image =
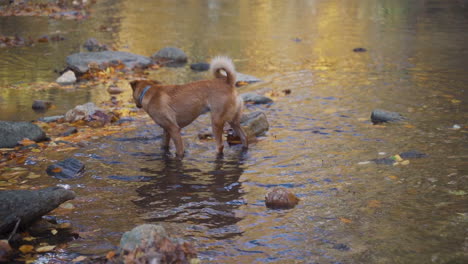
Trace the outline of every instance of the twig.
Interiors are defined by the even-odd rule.
[[[18,219],[13,230],[8,238],[8,241],[11,239],[16,232],[18,228],[21,221],[21,220],[20,218],[16,218]]]

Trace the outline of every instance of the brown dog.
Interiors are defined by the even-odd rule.
[[[217,145],[218,154],[223,152],[223,131],[224,125],[227,121],[235,132],[240,136],[242,144],[246,149],[248,146],[248,141],[245,133],[240,125],[240,121],[243,105],[242,99],[238,97],[235,86],[236,80],[236,74],[234,66],[231,60],[227,57],[216,57],[211,61],[210,70],[215,78],[210,80],[203,80],[181,85],[163,85],[155,81],[141,80],[137,80],[130,82],[133,92],[133,97],[137,107],[142,108],[147,112],[154,121],[164,129],[164,134],[163,147],[168,150],[170,139],[172,139],[176,148],[176,153],[177,157],[182,158],[184,154],[184,146],[181,135],[181,129],[194,121],[208,107],[211,112],[212,129]],[[225,75],[220,72],[224,71]]]

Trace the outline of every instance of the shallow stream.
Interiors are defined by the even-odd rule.
[[[73,212],[58,216],[89,236],[72,242],[61,253],[47,254],[37,261],[45,263],[52,260],[67,262],[78,254],[103,254],[114,249],[123,233],[142,223],[161,223],[175,234],[193,242],[203,263],[468,263],[468,257],[468,140],[467,73],[468,51],[468,1],[317,0],[313,1],[184,1],[98,0],[89,19],[78,21],[65,21],[34,17],[0,17],[0,34],[36,37],[58,31],[67,37],[62,42],[15,48],[0,48],[0,120],[34,120],[41,116],[62,114],[75,105],[109,99],[105,87],[83,85],[75,89],[34,89],[38,82],[54,82],[57,75],[54,71],[63,69],[66,55],[82,50],[81,44],[90,36],[121,50],[148,56],[166,46],[177,46],[187,53],[191,63],[208,60],[214,55],[225,54],[233,58],[238,71],[259,77],[266,82],[239,88],[239,93],[256,90],[291,90],[291,94],[277,97],[271,106],[248,106],[247,111],[264,111],[268,118],[271,130],[244,154],[237,146],[227,148],[223,159],[216,158],[214,141],[198,141],[197,132],[210,125],[208,116],[203,116],[183,131],[188,154],[182,162],[166,156],[160,151],[161,129],[146,117],[134,121],[135,131],[119,133],[92,141],[85,147],[66,154],[54,153],[30,168],[43,176],[35,180],[38,185],[68,184],[77,194]],[[62,181],[48,177],[44,171],[51,161],[63,159],[72,156],[86,163],[86,173],[78,180]],[[264,195],[275,186],[287,187],[301,198],[299,205],[292,210],[270,210],[264,207]],[[153,77],[167,83],[181,83],[206,77],[206,73],[194,73],[188,66],[181,68],[163,68],[153,73]],[[413,149],[429,155],[425,158],[411,159],[408,165],[379,165],[365,161],[389,156]],[[408,118],[404,123],[373,126],[369,118],[371,111],[377,108],[398,112]],[[43,114],[35,114],[31,109],[33,99],[53,100],[56,107]],[[128,101],[131,94],[128,90],[118,98]],[[352,52],[359,47],[365,48],[367,52]]]

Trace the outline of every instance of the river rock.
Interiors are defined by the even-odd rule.
[[[399,114],[399,113],[387,111],[385,110],[377,109],[371,112],[371,121],[375,124],[386,122],[396,122],[404,120],[404,117]]]
[[[0,235],[11,231],[14,227],[18,220],[20,220],[20,228],[24,228],[34,221],[40,218],[44,215],[58,207],[61,203],[75,198],[75,192],[59,187],[51,187],[39,190],[9,190],[0,192]]]
[[[249,83],[252,83],[261,82],[262,80],[254,76],[241,73],[237,72],[236,77],[237,79],[237,83],[242,82],[251,84]]]
[[[97,39],[93,38],[88,38],[83,45],[84,48],[91,52],[101,51],[105,51],[109,49],[108,48],[107,45],[101,44]]]
[[[18,142],[26,138],[38,142],[43,141],[47,139],[47,137],[44,131],[36,125],[30,122],[1,121],[0,122],[0,148],[11,148],[17,146]]]
[[[120,251],[125,259],[125,263],[188,263],[199,263],[195,249],[191,243],[177,239],[170,238],[164,228],[160,225],[148,224],[144,224],[134,228],[130,231],[123,234],[120,243]]]
[[[249,93],[244,93],[240,95],[244,102],[248,103],[259,104],[269,104],[273,102],[273,100],[265,96],[258,94],[254,92],[247,92]]]
[[[248,139],[255,139],[256,137],[264,135],[269,128],[269,124],[267,120],[266,116],[263,112],[257,111],[242,116],[241,121],[241,125],[244,130],[246,134]],[[227,142],[230,144],[240,144],[241,142],[240,138],[233,130],[229,130],[227,137]],[[199,138],[203,137],[207,138],[208,135],[203,134],[201,135],[199,133]]]
[[[82,105],[79,105],[75,107],[75,108],[68,111],[65,115],[65,121],[72,123],[81,120],[89,121],[98,120],[103,120],[106,122],[110,122],[111,117],[106,114],[103,110],[97,107],[94,103],[90,102],[87,103]]]
[[[63,85],[67,85],[75,83],[77,80],[76,76],[74,72],[70,70],[68,70],[65,72],[58,78],[56,80],[57,83]]]
[[[265,199],[265,203],[268,208],[277,209],[287,209],[292,208],[298,204],[299,200],[292,192],[285,188],[281,187],[279,187],[275,188],[266,194]]]
[[[64,119],[65,116],[63,115],[56,115],[58,116],[54,116],[42,117],[37,120],[42,122],[46,122],[45,123],[57,122],[62,119]]]
[[[70,55],[66,58],[66,62],[69,69],[72,69],[75,73],[82,74],[86,73],[89,69],[89,64],[96,64],[101,67],[104,65],[108,65],[114,63],[120,62],[124,64],[127,68],[132,69],[135,67],[147,67],[153,64],[152,60],[147,57],[126,52],[118,51],[100,51],[98,52],[91,52],[77,53]]]
[[[151,57],[154,61],[170,66],[181,66],[187,62],[187,56],[184,51],[178,48],[174,47],[166,47],[154,53]]]
[[[265,113],[264,113],[260,111],[256,111],[242,116],[241,121],[241,125],[245,131],[249,139],[250,138],[256,137],[264,135],[267,132],[269,128],[269,124],[266,116]]]
[[[48,101],[40,100],[35,100],[32,105],[32,109],[36,111],[43,111],[48,109],[52,106],[52,102]]]
[[[195,71],[208,71],[210,67],[210,65],[211,64],[202,62],[200,63],[195,63],[190,65],[190,68]]]
[[[124,89],[116,85],[111,85],[107,88],[107,92],[110,94],[119,94],[124,92]]]
[[[411,150],[409,151],[403,152],[399,154],[400,157],[404,159],[408,159],[423,158],[427,157],[428,155],[419,151],[415,150]]]
[[[78,132],[77,128],[75,127],[70,127],[68,128],[63,132],[58,135],[61,137],[65,137],[69,136]]]
[[[84,172],[85,166],[82,162],[74,158],[69,158],[64,160],[48,166],[46,170],[47,174],[56,178],[61,179],[75,179],[81,176],[82,176],[83,172]]]

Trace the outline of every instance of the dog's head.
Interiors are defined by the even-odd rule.
[[[132,87],[133,93],[133,98],[135,103],[138,108],[142,108],[142,101],[148,90],[152,87],[161,83],[157,81],[141,80],[135,80],[130,82],[130,86]]]
[[[141,102],[139,102],[139,97],[141,93],[142,92],[140,88],[139,88],[142,81],[140,80],[133,80],[135,81],[131,81],[130,84],[132,88],[133,92],[133,96],[134,102],[135,102],[137,107],[140,108],[142,107]]]

